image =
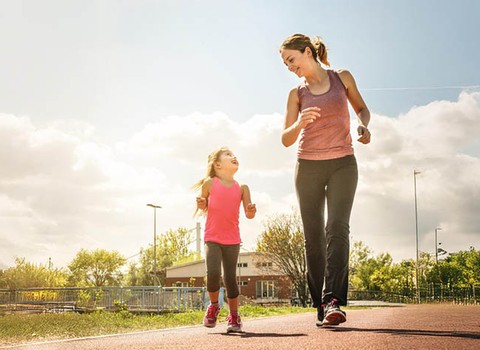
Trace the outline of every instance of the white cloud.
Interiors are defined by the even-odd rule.
[[[0,114],[0,237],[3,243],[0,248],[0,264],[11,265],[15,256],[24,256],[30,261],[46,263],[50,256],[56,265],[66,265],[80,248],[104,248],[119,251],[129,257],[152,242],[152,211],[145,204],[153,202],[162,206],[158,213],[158,232],[181,226],[191,228],[195,226],[193,215],[195,194],[190,186],[204,175],[207,155],[218,146],[227,145],[237,154],[241,164],[237,179],[249,185],[259,213],[254,220],[240,220],[245,248],[252,249],[265,218],[277,212],[286,212],[296,205],[293,181],[293,169],[295,165],[295,146],[287,149],[280,144],[280,135],[283,122],[281,114],[256,115],[241,124],[222,113],[205,114],[195,113],[187,116],[173,116],[151,123],[122,143],[110,145],[92,141],[93,126],[82,123],[53,123],[46,127],[38,127],[30,119]],[[363,241],[377,252],[389,251],[396,260],[415,257],[415,238],[413,188],[413,168],[422,171],[417,177],[420,250],[433,251],[433,232],[436,227],[443,227],[438,236],[443,248],[451,252],[479,245],[480,231],[477,202],[480,195],[480,159],[474,154],[466,154],[462,151],[477,144],[480,130],[480,93],[462,93],[456,102],[439,101],[415,108],[398,117],[372,115],[371,128],[373,136],[371,145],[355,144],[360,173],[360,180],[351,222],[352,239]]]
[[[377,251],[390,251],[397,259],[415,256],[414,194],[413,173],[414,168],[422,172],[416,177],[417,189],[420,249],[434,253],[433,231],[437,227],[443,227],[442,236],[443,247],[450,251],[468,249],[470,245],[478,247],[480,235],[480,221],[477,214],[478,208],[477,200],[480,189],[480,159],[473,156],[462,154],[462,150],[478,142],[480,130],[480,93],[462,93],[457,102],[437,101],[424,106],[414,108],[407,113],[396,118],[374,115],[371,124],[373,140],[370,146],[356,146],[361,178],[352,220],[352,232],[355,239],[363,240]]]

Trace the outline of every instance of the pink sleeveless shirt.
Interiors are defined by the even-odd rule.
[[[317,95],[311,93],[305,83],[298,85],[298,94],[300,111],[306,108],[315,106],[321,108],[321,117],[308,125],[302,130],[297,152],[298,158],[310,160],[323,160],[340,158],[345,156],[354,154],[350,132],[350,120],[346,90],[337,72],[331,70],[327,70],[330,83],[330,89],[325,93]]]
[[[241,243],[239,227],[239,210],[242,197],[240,185],[235,181],[231,187],[226,187],[219,181],[217,177],[213,177],[213,181],[208,201],[208,210],[205,228],[205,233],[204,242],[215,242],[220,244],[229,245],[237,244]]]

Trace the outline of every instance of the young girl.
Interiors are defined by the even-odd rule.
[[[207,289],[210,299],[210,304],[205,314],[203,322],[205,327],[215,327],[220,309],[218,301],[219,295],[221,272],[221,263],[223,263],[223,279],[227,292],[229,311],[227,332],[242,332],[242,323],[238,311],[238,301],[239,291],[236,279],[236,270],[241,241],[239,229],[239,208],[242,201],[246,217],[250,219],[255,218],[256,208],[251,202],[250,192],[247,185],[239,185],[234,179],[234,174],[238,171],[239,162],[231,150],[225,147],[221,147],[210,154],[208,160],[207,175],[192,187],[196,190],[201,189],[201,196],[196,198],[197,210],[202,210],[206,215],[205,235],[204,239],[205,245],[207,281]]]

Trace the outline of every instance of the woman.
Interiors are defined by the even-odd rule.
[[[346,313],[339,307],[347,304],[349,248],[349,223],[358,177],[358,172],[350,132],[350,118],[348,108],[349,102],[357,115],[359,142],[366,144],[370,142],[370,133],[367,127],[370,119],[370,113],[358,90],[354,78],[348,70],[335,71],[325,68],[321,65],[329,66],[326,47],[317,36],[312,40],[304,34],[295,34],[285,39],[280,48],[280,53],[283,61],[291,72],[304,79],[302,83],[292,89],[288,97],[282,141],[283,145],[288,147],[295,143],[300,136],[298,147],[298,158],[295,174],[295,184],[304,230],[307,267],[307,278],[313,306],[317,308],[317,326],[328,325],[337,325],[346,321]],[[327,209],[327,221],[325,226],[325,205]]]

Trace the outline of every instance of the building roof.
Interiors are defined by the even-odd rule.
[[[205,260],[204,258],[199,260],[183,263],[171,266],[166,268],[166,270],[170,271],[173,270],[199,264],[205,264]],[[260,255],[263,253],[255,252],[242,252],[238,255],[243,256],[249,256],[256,255]]]

